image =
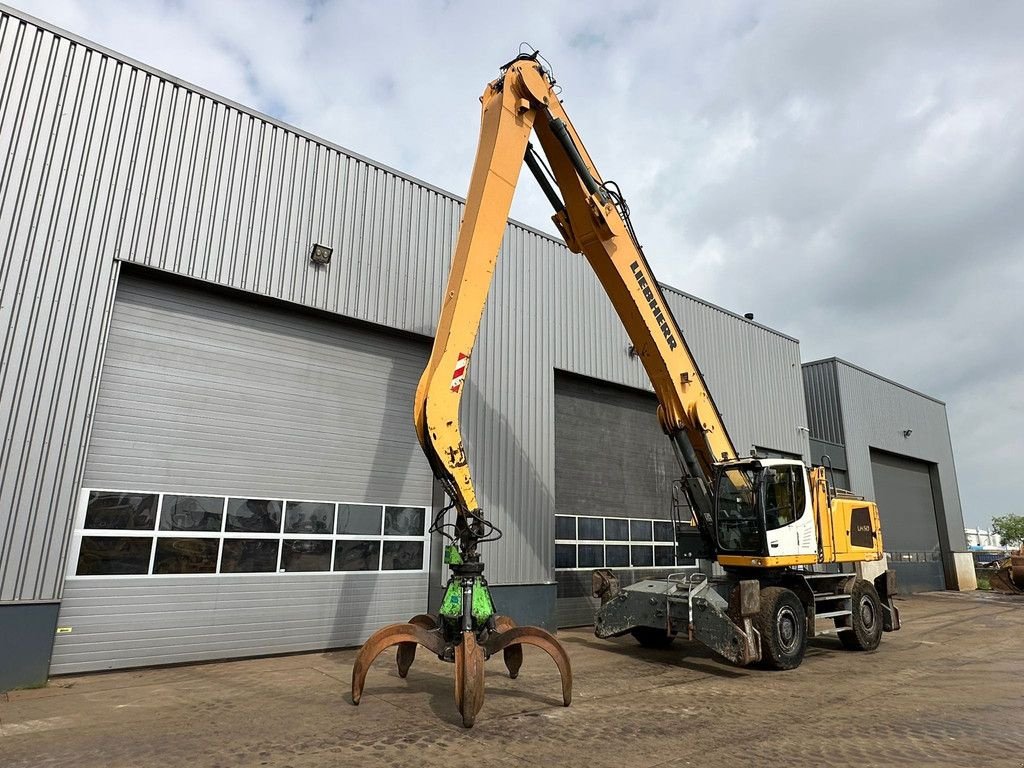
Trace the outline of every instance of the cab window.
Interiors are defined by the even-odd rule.
[[[771,530],[781,528],[794,522],[802,514],[805,503],[804,487],[801,475],[794,472],[795,467],[787,466],[766,468],[764,473],[763,486],[766,529]]]

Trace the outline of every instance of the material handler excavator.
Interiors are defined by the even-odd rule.
[[[673,447],[681,469],[680,494],[672,508],[677,534],[677,556],[718,562],[722,575],[712,576],[697,568],[618,589],[611,571],[595,571],[596,594],[603,599],[594,626],[600,638],[631,633],[644,644],[665,644],[678,634],[700,642],[732,662],[786,670],[800,664],[816,619],[831,619],[846,648],[874,650],[884,630],[899,629],[893,573],[887,570],[870,582],[837,566],[884,558],[877,505],[834,488],[822,467],[809,470],[798,460],[739,457],[697,365],[638,244],[625,201],[615,183],[603,181],[565,113],[553,77],[537,51],[509,61],[483,92],[480,140],[431,356],[418,386],[414,415],[416,433],[432,468],[453,503],[437,514],[430,531],[446,536],[445,561],[452,571],[439,612],[380,629],[361,648],[353,669],[352,698],[358,704],[371,662],[387,647],[398,645],[398,673],[405,678],[419,644],[455,666],[455,698],[465,726],[471,727],[483,702],[483,661],[501,650],[511,678],[518,676],[524,643],[541,648],[551,656],[560,670],[564,705],[571,704],[572,682],[570,660],[558,641],[542,628],[520,627],[494,610],[478,545],[501,536],[479,507],[460,428],[459,410],[464,384],[520,170],[525,161],[555,210],[553,220],[570,251],[586,256],[618,314],[659,399],[658,418]],[[544,164],[529,141],[534,132],[550,166]],[[454,507],[454,524],[445,520]]]

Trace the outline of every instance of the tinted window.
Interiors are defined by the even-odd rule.
[[[655,541],[674,542],[674,537],[673,526],[671,522],[656,521],[654,524],[654,537]]]
[[[631,563],[633,567],[648,567],[653,565],[653,546],[639,546],[635,545],[631,547]]]
[[[336,545],[334,570],[339,571],[377,571],[380,566],[380,541],[366,541],[338,540]]]
[[[629,524],[628,520],[610,519],[605,520],[606,535],[606,539],[610,541],[629,541]]]
[[[337,516],[337,533],[353,535],[377,535],[381,534],[382,516],[382,507],[378,505],[348,504],[339,504]]]
[[[769,530],[781,528],[795,521],[792,474],[792,467],[765,468],[763,477],[764,489],[764,503],[766,527]]]
[[[223,546],[221,572],[225,573],[240,572],[276,572],[277,568],[278,550],[280,542],[276,540],[260,539],[224,539]]]
[[[163,531],[189,531],[220,532],[224,506],[224,498],[214,497],[164,495],[162,503],[159,528]]]
[[[580,544],[578,548],[578,567],[604,567],[604,545]]]
[[[655,554],[654,561],[656,566],[671,566],[675,565],[674,548],[673,546],[657,546],[653,549]]]
[[[573,517],[556,515],[555,520],[555,539],[576,540],[576,519]]]
[[[157,540],[153,570],[153,574],[181,574],[216,573],[219,539],[183,538],[174,538],[164,537]]]
[[[576,545],[568,544],[555,544],[555,568],[576,568]]]
[[[578,520],[578,538],[581,540],[604,540],[604,520],[601,518],[587,517],[580,517]]]
[[[407,536],[424,536],[424,529],[425,509],[416,507],[397,507],[389,506],[385,508],[384,525],[384,535]]]
[[[114,537],[82,536],[76,573],[80,575],[128,575],[148,573],[153,539],[146,537]]]
[[[382,570],[420,570],[423,566],[423,542],[407,541],[384,541],[382,549]]]
[[[646,520],[631,520],[630,525],[631,539],[634,541],[653,541],[653,528],[652,521]]]
[[[630,564],[630,554],[628,545],[606,545],[606,567],[628,567]]]
[[[275,500],[233,498],[228,500],[226,530],[234,532],[247,532],[276,533],[280,531],[281,523],[281,501]]]
[[[285,507],[285,533],[333,534],[334,526],[334,504],[313,502],[301,502],[287,501]]]
[[[284,571],[328,571],[331,567],[331,550],[332,542],[328,540],[286,540],[282,542],[281,567]]]
[[[89,495],[84,527],[88,529],[152,530],[155,528],[158,496],[154,494],[135,494],[93,491]]]

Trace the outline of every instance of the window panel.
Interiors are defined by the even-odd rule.
[[[287,501],[285,507],[285,520],[284,533],[332,534],[334,530],[334,517],[335,507],[333,503]]]
[[[630,520],[631,541],[653,541],[653,530],[652,521],[648,520]]]
[[[272,533],[280,533],[281,525],[281,514],[282,502],[277,500],[230,498],[227,504],[227,520],[225,530],[231,532]]]
[[[389,506],[385,508],[384,525],[384,535],[405,536],[424,536],[425,509],[418,507],[405,507]]]
[[[157,539],[153,570],[153,574],[182,574],[215,573],[217,569],[217,561],[219,545],[219,539],[214,538],[210,539],[191,537],[186,538],[162,537]]]
[[[384,541],[382,549],[382,570],[420,570],[423,566],[423,555],[424,545],[422,541]]]
[[[148,537],[83,536],[80,543],[79,556],[76,571],[76,575],[135,575],[148,573],[153,539]]]
[[[220,497],[209,497],[174,495],[165,495],[162,502],[159,527],[160,531],[219,532],[222,526],[224,499]]]
[[[282,544],[281,569],[290,572],[301,571],[305,572],[318,571],[327,571],[331,569],[331,548],[332,542],[328,540],[291,540],[285,539]]]
[[[659,521],[654,521],[654,540],[664,542],[674,542],[674,536],[673,525],[671,522]]]
[[[576,568],[576,545],[572,544],[555,544],[555,568]]]
[[[599,544],[580,544],[578,548],[578,567],[604,567],[604,546]]]
[[[593,517],[580,517],[578,520],[578,536],[579,540],[604,540],[604,522],[603,518]]]
[[[380,569],[380,541],[373,541],[338,540],[336,544],[334,571],[375,571]]]
[[[555,515],[555,539],[574,540],[577,538],[576,533],[576,517],[563,516]]]
[[[279,545],[281,541],[274,539],[224,539],[221,566],[221,573],[264,572],[276,572]]]
[[[642,546],[633,545],[631,548],[631,563],[633,567],[648,567],[653,566],[653,546]]]
[[[158,494],[138,494],[97,491],[92,491],[89,495],[84,526],[87,529],[154,530],[156,523]]]
[[[351,504],[339,504],[337,516],[337,533],[352,535],[380,535],[381,531],[383,507],[379,505]]]
[[[606,567],[630,567],[630,549],[628,545],[608,545],[605,547],[606,553]]]
[[[605,524],[606,540],[611,541],[629,541],[629,524],[628,520],[618,519],[606,519]]]
[[[654,549],[654,562],[656,566],[675,566],[674,546],[656,546]]]

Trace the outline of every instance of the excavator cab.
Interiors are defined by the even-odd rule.
[[[754,459],[748,458],[719,463],[715,466],[714,531],[719,562],[723,565],[762,567],[770,557],[774,564],[791,564],[779,562],[779,558],[817,558],[817,540],[807,472],[800,461],[781,459]]]

